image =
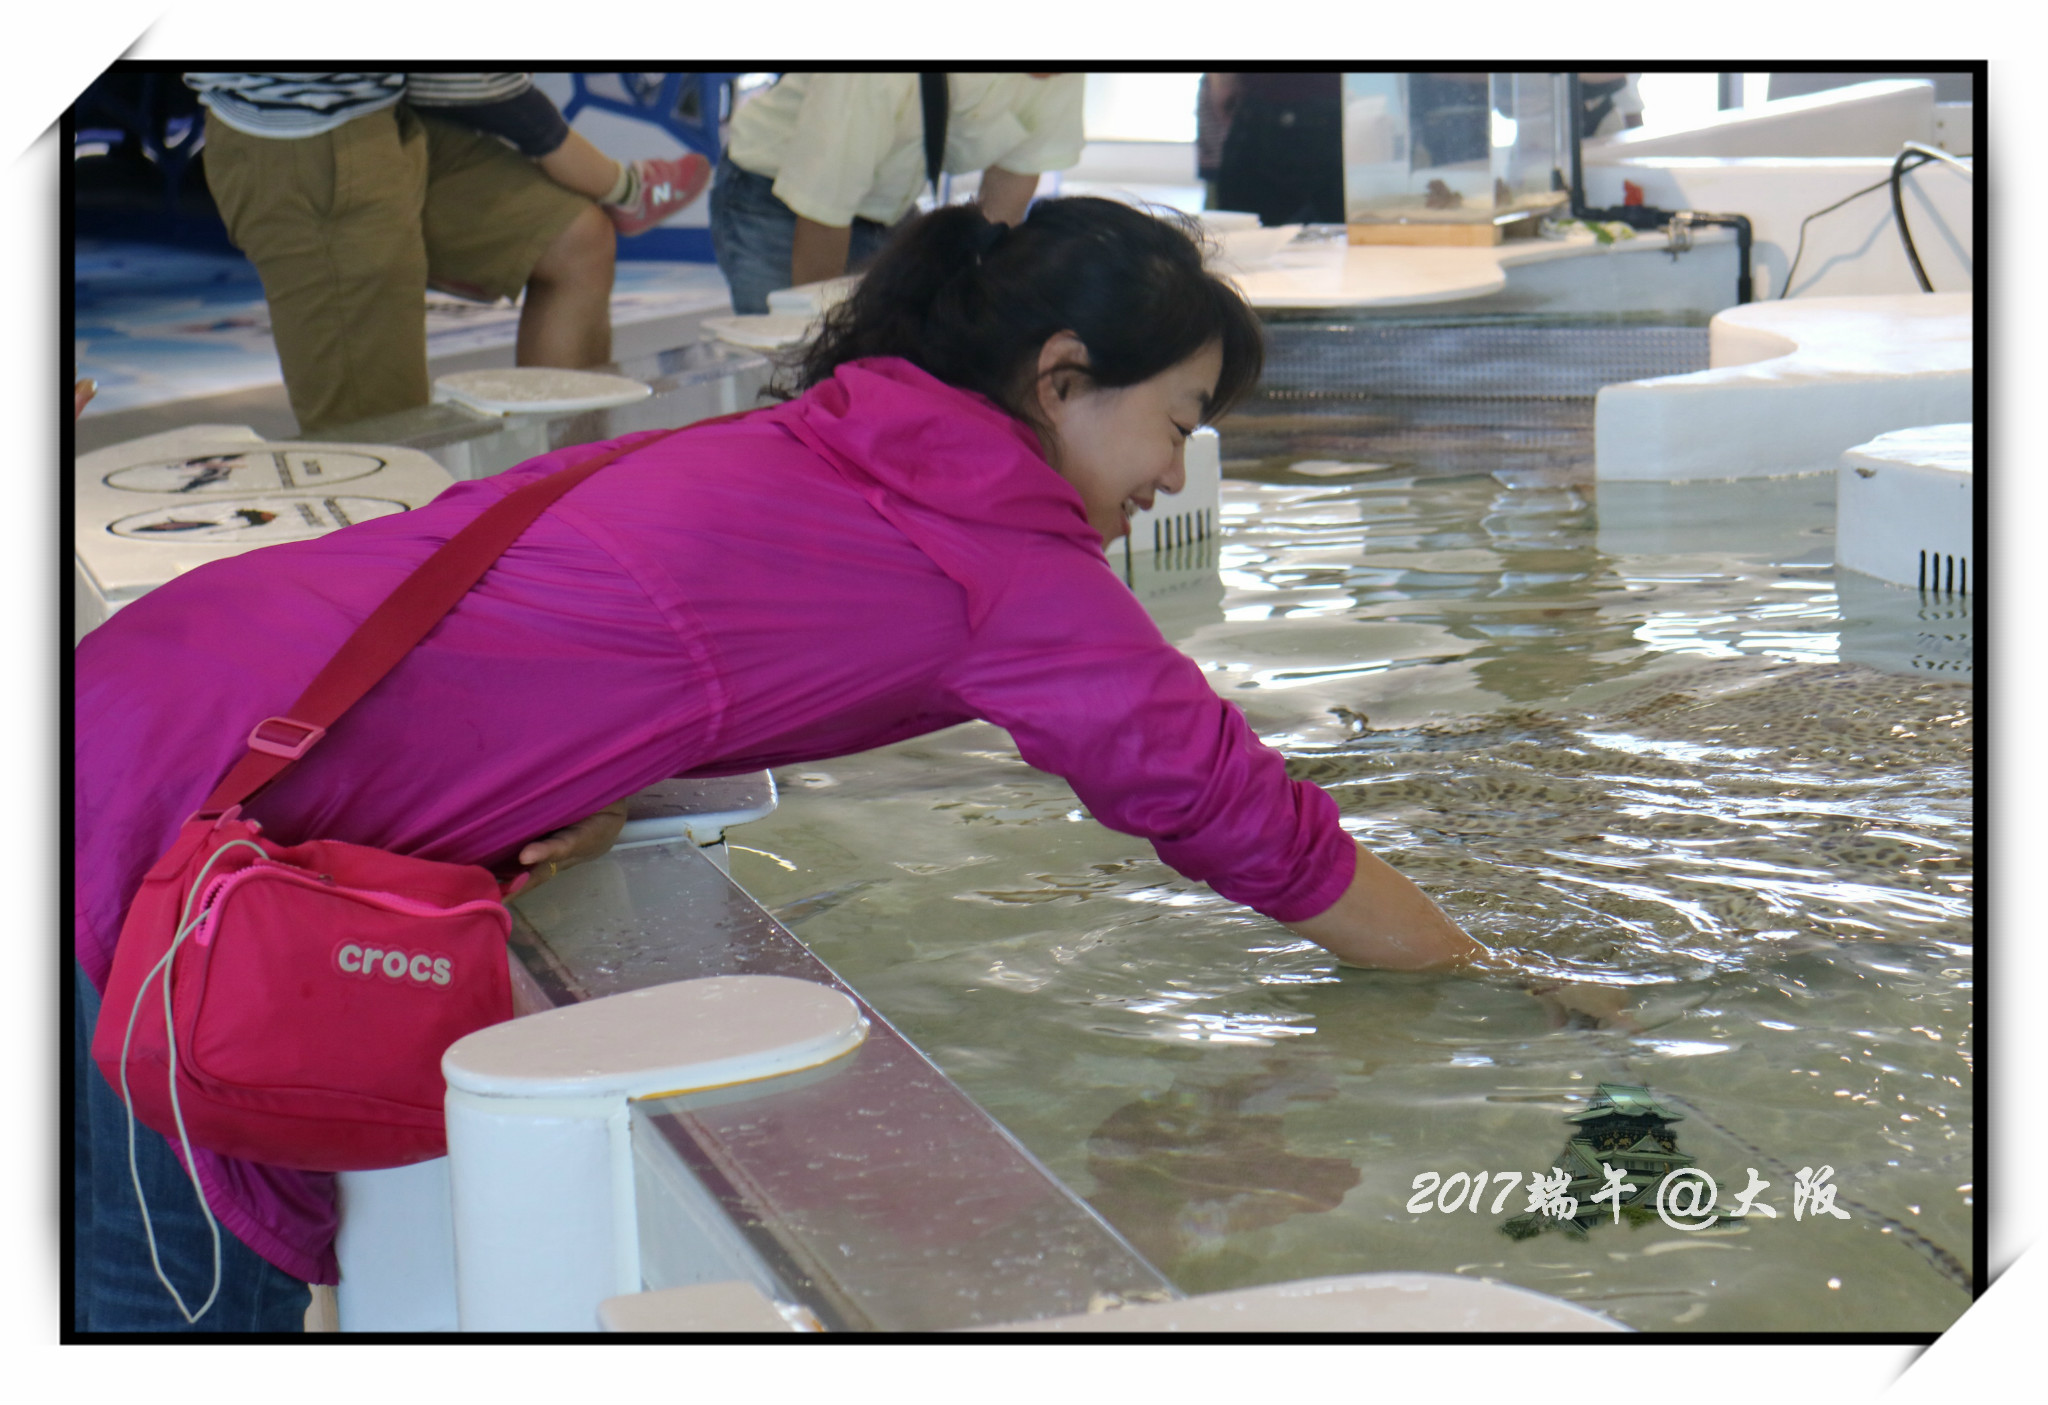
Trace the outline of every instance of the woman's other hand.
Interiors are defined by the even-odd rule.
[[[96,381],[89,379],[78,379],[74,385],[74,419],[80,416],[97,391]]]
[[[518,861],[530,875],[528,889],[550,880],[563,870],[601,856],[610,850],[626,821],[626,803],[621,801],[593,815],[528,843],[519,851]]]
[[[1528,986],[1529,993],[1544,1007],[1553,1028],[1584,1028],[1611,1029],[1629,1033],[1641,1033],[1642,1026],[1629,1012],[1635,1001],[1635,993],[1630,988],[1575,982],[1542,982]]]

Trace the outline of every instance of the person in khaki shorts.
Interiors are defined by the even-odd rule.
[[[423,405],[429,398],[422,295],[430,287],[485,301],[524,293],[516,349],[518,365],[579,368],[604,363],[610,358],[609,304],[615,244],[614,226],[599,206],[554,184],[526,159],[490,135],[416,111],[401,101],[403,74],[187,74],[210,111],[205,158],[207,181],[233,241],[255,264],[265,289],[284,380],[302,434]]]

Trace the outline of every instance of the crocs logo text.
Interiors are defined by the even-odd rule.
[[[337,946],[334,959],[336,967],[345,974],[364,977],[375,975],[391,980],[425,986],[447,987],[453,978],[451,958],[425,953],[411,953],[398,949],[388,949],[348,942]]]

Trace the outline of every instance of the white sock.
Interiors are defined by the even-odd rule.
[[[622,206],[631,204],[638,194],[639,178],[636,163],[618,162],[619,172],[611,189],[601,199],[599,203]]]

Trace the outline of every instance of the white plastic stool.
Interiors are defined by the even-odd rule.
[[[542,367],[514,367],[454,372],[435,379],[432,397],[437,401],[451,401],[484,415],[563,413],[614,407],[649,398],[653,391],[645,382],[606,373]]]
[[[775,1077],[825,1063],[858,1047],[868,1026],[852,999],[825,985],[777,976],[735,975],[672,983],[569,1006],[487,1028],[456,1042],[443,1057],[455,1250],[457,1317],[463,1331],[595,1331],[601,1301],[642,1288],[628,1102]]]

